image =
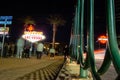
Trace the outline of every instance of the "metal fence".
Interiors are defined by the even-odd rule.
[[[91,69],[91,71],[92,75],[95,80],[101,80],[100,76],[106,72],[110,66],[111,62],[112,62],[118,75],[118,77],[116,77],[116,80],[118,80],[120,75],[120,55],[117,40],[116,30],[115,19],[115,9],[114,0],[106,0],[106,6],[107,14],[106,12],[107,18],[106,16],[107,24],[106,33],[108,37],[108,41],[106,47],[105,56],[102,64],[100,68],[98,69],[97,69],[95,64],[94,49],[94,0],[88,0],[88,10],[89,14],[86,16],[89,16],[87,24],[87,35],[84,34],[84,6],[85,8],[84,1],[86,0],[77,0],[76,9],[74,20],[74,26],[72,28],[71,33],[70,50],[71,55],[70,53],[71,58],[72,58],[76,59],[79,64],[80,62],[80,77],[86,77],[87,73],[85,72],[89,69],[87,68]],[[87,46],[86,58],[84,59],[83,55],[84,53],[84,36],[86,36]]]

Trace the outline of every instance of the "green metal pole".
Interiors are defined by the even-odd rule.
[[[93,78],[95,78],[97,80],[101,80],[100,76],[99,75],[96,70],[95,62],[94,51],[94,0],[90,0],[90,20],[89,27],[88,40],[88,52],[90,60],[91,70],[92,70]]]
[[[81,1],[81,0],[78,0],[78,4],[77,4],[77,7],[78,9],[77,9],[78,11],[77,11],[77,15],[78,15],[78,30],[80,30],[81,24],[83,24],[83,22],[82,21],[83,21],[83,17],[84,15],[82,14],[82,11],[85,11],[83,9],[84,8],[84,0]],[[80,78],[87,78],[87,70],[85,70],[82,67],[80,67]],[[78,59],[80,63],[80,52],[78,56],[79,56],[79,59]],[[80,45],[80,48],[79,49],[83,47],[83,45]],[[80,38],[84,36],[80,36]],[[78,32],[78,34],[81,32]],[[80,43],[78,42],[79,45]],[[85,13],[83,12],[83,13]],[[82,5],[82,6],[81,5]],[[82,15],[81,14],[82,14]],[[81,18],[82,18],[82,19]],[[82,20],[82,21],[81,20]],[[81,23],[82,22],[82,23]],[[82,34],[83,35],[83,34]],[[82,42],[83,43],[83,42]]]
[[[80,63],[82,64],[80,64],[82,68],[87,69],[90,67],[89,59],[89,55],[87,53],[86,55],[86,59],[85,61],[83,57],[84,51],[83,50],[84,46],[83,48],[84,44],[84,40],[83,42],[84,38],[83,40],[84,34],[84,0],[82,0],[81,3],[81,20],[80,24],[81,22],[80,29],[80,47],[81,45],[80,50]]]
[[[77,20],[76,22],[77,18],[76,15],[77,17],[76,13],[78,12],[75,12],[74,21],[74,23],[72,31],[72,44],[71,42],[72,46],[72,49],[71,47],[72,51],[71,60],[72,62],[72,58],[76,59],[77,58],[76,55],[77,55],[76,52],[76,32]],[[76,7],[76,9],[77,9],[77,8]]]
[[[76,59],[78,62],[78,54],[79,56],[78,51],[78,29],[79,23],[78,25],[79,21],[78,19],[79,15],[77,14],[78,12],[78,7],[76,7],[75,22],[76,23],[75,26],[76,24],[75,29],[75,49]]]
[[[83,53],[83,37],[84,35],[83,30],[84,18],[84,0],[81,0],[81,16],[80,29],[80,59],[81,57],[80,61],[82,65],[84,61],[83,59],[83,55],[82,57]],[[80,13],[79,12],[79,14],[80,14]]]
[[[73,30],[72,37],[72,44],[71,42],[72,46],[71,50],[72,49],[71,62],[73,57],[74,59],[76,55],[75,54],[75,34],[76,28],[75,30],[76,24],[76,14],[74,17],[74,22],[72,32]]]
[[[70,64],[72,62],[73,54],[73,25],[71,28],[71,33],[69,46],[70,60]]]
[[[107,46],[105,54],[105,57],[101,66],[99,70],[98,69],[98,74],[102,75],[103,74],[108,70],[111,64],[111,58],[110,51],[108,47],[108,44]]]
[[[108,40],[109,46],[111,53],[112,58],[114,66],[115,66],[115,69],[117,73],[120,73],[120,55],[118,46],[117,42],[116,31],[115,18],[115,9],[113,8],[115,8],[114,4],[114,0],[107,0],[107,10],[108,18],[107,16],[108,26]]]
[[[80,21],[80,6],[78,2],[76,6],[77,8],[77,14],[76,12],[77,18],[77,33],[76,31],[77,35],[77,61],[78,65],[80,63],[79,58],[79,47],[78,46],[80,46],[79,43],[79,36],[80,38],[79,33]]]
[[[2,40],[2,44],[1,55],[1,59],[3,57],[3,53],[4,49],[2,48],[4,48],[5,36],[5,30],[3,36]],[[4,29],[6,29],[6,23],[4,25]],[[6,21],[7,23],[7,19],[5,19],[5,23]]]

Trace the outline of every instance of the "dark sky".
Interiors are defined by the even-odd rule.
[[[36,28],[37,28],[42,31],[43,31],[46,36],[47,36],[46,41],[51,41],[52,39],[52,26],[47,23],[46,20],[47,17],[52,14],[57,14],[62,15],[62,17],[66,20],[66,24],[63,26],[59,26],[57,30],[56,37],[56,41],[59,42],[69,42],[70,32],[71,27],[72,25],[72,21],[74,9],[74,5],[75,1],[73,0],[39,0],[41,1],[37,0],[31,0],[27,1],[23,0],[25,1],[16,1],[12,2],[8,1],[3,4],[1,2],[0,9],[1,15],[12,15],[13,17],[13,24],[8,26],[10,26],[11,35],[10,33],[10,35],[15,37],[16,38],[20,35],[23,29],[23,23],[20,22],[19,18],[23,18],[27,16],[31,16],[36,22]]]
[[[10,35],[15,37],[17,38],[20,34],[23,28],[23,24],[20,22],[19,18],[23,18],[27,16],[31,16],[36,22],[36,28],[38,28],[42,31],[44,31],[44,32],[47,37],[46,41],[51,41],[52,39],[52,30],[50,25],[46,23],[46,21],[45,19],[51,14],[58,14],[62,15],[65,20],[66,20],[66,24],[63,26],[58,27],[56,41],[61,42],[68,42],[69,44],[70,31],[73,21],[75,10],[75,5],[77,0],[31,0],[27,1],[25,0],[23,1],[17,0],[13,2],[10,1],[2,2],[0,6],[0,14],[3,15],[12,15],[13,17],[13,23],[14,24],[10,25],[12,33]],[[104,17],[105,19],[105,0],[95,0],[95,29],[95,33],[100,34],[105,32],[106,23]],[[85,14],[88,12],[86,11],[84,12],[86,12]],[[102,29],[104,30],[101,30]]]

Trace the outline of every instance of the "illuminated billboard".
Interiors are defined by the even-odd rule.
[[[23,35],[22,34],[22,38],[24,38],[24,39],[29,41],[30,42],[34,43],[35,42],[40,41],[45,39],[45,35],[44,37],[43,32],[31,31],[25,31]]]
[[[0,34],[8,34],[9,30],[9,27],[0,27]]]

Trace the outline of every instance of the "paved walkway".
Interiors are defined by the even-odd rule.
[[[90,72],[88,72],[88,78],[87,79],[83,79],[79,78],[80,69],[80,65],[76,63],[76,61],[71,62],[73,63],[67,63],[63,69],[62,68],[60,76],[64,77],[65,75],[65,78],[63,79],[68,80],[66,79],[71,80],[93,80],[92,76]],[[111,64],[111,65],[105,74],[101,75],[101,80],[115,80],[115,79],[117,76],[117,74],[114,68],[113,64]],[[104,57],[105,53],[104,52],[106,51],[102,50],[97,50],[96,49],[95,54],[96,66],[98,70],[102,64]],[[67,77],[66,75],[67,73]]]
[[[29,59],[24,59],[26,58],[21,59],[15,58],[0,58],[0,80],[16,80],[18,78],[30,73],[35,71],[46,66],[51,64],[57,61],[63,60],[63,57],[59,56],[58,56],[54,59],[49,59],[49,57],[45,56],[43,56],[42,59],[38,60],[40,59],[36,59],[36,57],[32,57]],[[60,74],[61,77],[65,75],[67,75],[66,79],[64,80],[84,80],[82,79],[76,79],[72,77],[71,78],[71,74],[70,76],[69,73],[75,75],[79,75],[80,69],[80,65],[76,64],[76,62],[72,62],[71,64],[66,64],[66,68],[65,68],[61,70],[63,73],[66,69],[68,71],[64,73],[66,74]],[[101,79],[104,80],[115,80],[115,79],[117,76],[116,72],[112,63],[111,65],[107,72],[101,76]],[[104,51],[97,51],[95,52],[96,54],[95,53],[96,65],[98,69],[101,65],[103,61],[104,55]],[[40,80],[44,80],[42,79],[37,79]],[[58,79],[56,80],[60,80],[62,79]],[[88,79],[86,80],[90,80],[92,79]],[[30,79],[33,80],[35,79]]]
[[[75,62],[71,62],[73,63],[70,63],[66,65],[66,70],[69,72],[66,72],[72,75],[70,77],[72,78],[70,80],[93,80],[92,77],[91,73],[89,71],[88,74],[88,78],[86,79],[77,78],[79,77],[80,69],[80,65]],[[113,64],[111,64],[111,65],[105,74],[101,75],[101,80],[115,80],[117,76],[117,74],[114,68]],[[103,61],[104,60],[96,59],[96,65],[98,69],[99,69],[99,68],[101,65]],[[74,77],[72,77],[72,76],[73,76]]]
[[[15,58],[1,58],[0,61],[0,80],[15,80],[19,77],[21,77],[32,72],[44,67],[45,67],[51,64],[56,62],[57,61],[63,60],[63,57],[59,56],[56,56],[55,59],[49,59],[49,57],[45,56],[43,57],[41,58],[43,59],[36,59],[36,57],[32,57],[29,59],[24,59],[26,58],[21,59]]]

